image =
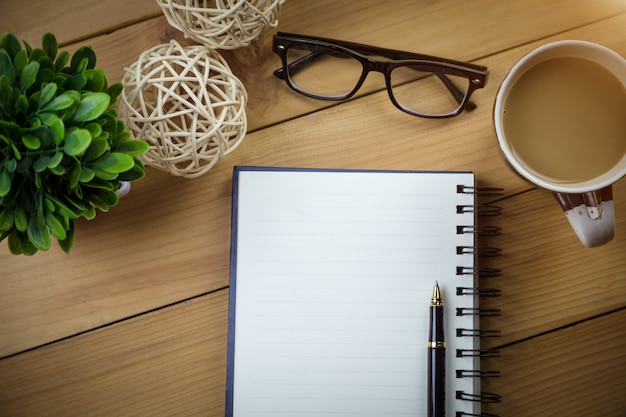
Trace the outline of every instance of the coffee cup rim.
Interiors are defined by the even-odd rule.
[[[626,60],[614,51],[602,45],[592,42],[581,40],[559,40],[542,45],[529,52],[516,62],[506,75],[499,87],[495,98],[493,116],[496,133],[500,149],[504,153],[506,161],[513,167],[516,172],[529,181],[541,187],[555,192],[570,193],[580,193],[598,190],[614,183],[626,175],[626,155],[624,155],[616,165],[602,175],[586,181],[573,183],[565,182],[553,182],[534,173],[527,167],[520,162],[504,137],[502,122],[503,105],[511,85],[524,73],[528,63],[544,54],[547,50],[569,46],[576,47],[583,47],[608,56],[613,60],[620,63],[626,69]],[[616,74],[626,88],[626,71],[624,75]],[[536,62],[542,62],[543,58]],[[554,57],[550,56],[545,59]]]

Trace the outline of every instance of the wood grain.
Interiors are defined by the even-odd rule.
[[[509,195],[531,188],[504,165],[498,152],[491,122],[491,103],[500,82],[513,62],[543,40],[481,60],[492,70],[488,87],[476,94],[478,110],[447,120],[426,120],[403,114],[390,104],[385,92],[375,93],[352,101],[349,106],[337,106],[251,133],[240,147],[206,176],[189,181],[149,169],[146,179],[133,185],[132,193],[109,213],[100,215],[92,222],[78,222],[76,244],[70,257],[55,249],[47,253],[38,253],[34,258],[12,257],[6,249],[6,243],[0,244],[0,260],[3,266],[0,299],[0,356],[11,354],[183,299],[228,285],[228,269],[231,175],[233,165],[317,166],[321,167],[446,170],[450,169],[475,170],[482,185],[503,186]],[[626,45],[621,41],[626,23],[626,13],[614,18],[551,38],[578,37],[598,41],[626,55]],[[561,222],[546,223],[545,234],[551,237],[563,232],[573,246],[578,243],[569,236],[569,227]],[[528,328],[545,328],[553,323],[549,314],[540,322],[517,323]],[[536,222],[534,213],[526,213],[521,222]],[[556,210],[549,196],[539,203]],[[566,253],[554,259],[570,259]],[[618,209],[620,220],[626,214]]]
[[[99,416],[122,415],[145,416],[224,416],[227,303],[228,290],[221,291],[28,352],[0,361],[0,415],[21,416]],[[626,385],[623,376],[626,371],[626,329],[622,324],[626,318],[626,308],[613,313],[502,348],[501,357],[483,360],[483,369],[500,369],[501,377],[486,380],[481,389],[502,395],[502,403],[485,406],[484,411],[514,417],[557,415],[580,416],[619,416],[626,403],[623,394]]]
[[[69,257],[56,248],[31,258],[10,256],[4,242],[0,243],[0,415],[223,415],[230,228],[231,173],[234,165],[247,165],[476,171],[480,185],[505,187],[502,217],[480,220],[503,226],[503,235],[483,242],[504,248],[502,257],[487,261],[503,269],[502,277],[484,279],[482,284],[502,288],[502,297],[485,299],[482,306],[502,309],[502,316],[481,321],[485,327],[503,329],[502,337],[484,342],[486,347],[502,347],[502,357],[483,363],[503,370],[502,378],[487,381],[484,389],[502,393],[504,402],[486,409],[508,416],[581,415],[620,415],[624,408],[626,275],[626,181],[615,184],[617,231],[613,243],[592,250],[581,247],[550,193],[534,189],[506,167],[498,152],[491,113],[496,90],[512,64],[533,48],[552,40],[575,38],[602,43],[626,57],[626,3],[622,0],[528,0],[513,2],[486,0],[398,0],[393,7],[380,1],[287,0],[275,28],[249,48],[223,54],[248,90],[249,133],[241,146],[202,178],[187,181],[152,169],[115,208],[91,221],[78,221],[75,247]],[[356,99],[337,105],[300,96],[270,74],[280,63],[271,50],[271,34],[277,30],[331,37],[476,62],[490,67],[488,87],[475,93],[478,109],[448,120],[426,120],[402,114],[389,102],[382,77],[374,74]],[[185,43],[184,36],[167,24],[153,0],[84,2],[34,0],[29,2],[2,2],[0,14],[0,32],[9,29],[36,46],[44,31],[52,31],[69,51],[87,43],[96,49],[99,64],[113,81],[121,80],[124,70],[143,50],[175,38]]]
[[[223,416],[225,393],[227,306],[228,290],[218,292],[115,325],[0,361],[0,415],[5,416],[185,416]]]
[[[623,377],[626,372],[626,328],[623,324],[626,319],[626,308],[610,314],[587,321],[502,349],[500,358],[483,361],[484,369],[500,369],[501,378],[487,379],[482,388],[485,392],[493,392],[501,394],[502,403],[486,405],[484,411],[509,417],[560,416],[582,417],[595,416],[622,416],[626,406],[626,382]]]
[[[121,27],[162,14],[161,9],[154,0],[112,0],[102,1],[98,0],[64,1],[33,0],[25,1],[9,1],[3,0],[0,5],[0,34],[10,30],[21,40],[28,42],[33,47],[40,45],[42,35],[47,32],[53,33],[60,45],[64,45],[112,31]]]

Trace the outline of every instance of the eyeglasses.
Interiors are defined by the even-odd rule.
[[[282,67],[274,72],[275,76],[286,81],[289,87],[305,96],[326,100],[343,100],[352,97],[362,85],[368,73],[372,71],[380,72],[384,74],[388,94],[393,104],[402,111],[417,116],[429,118],[444,118],[459,115],[464,109],[473,110],[477,105],[469,99],[476,89],[483,88],[487,82],[488,72],[487,67],[426,55],[382,48],[349,42],[280,32],[273,38],[273,51],[282,59]],[[381,61],[371,58],[372,55],[389,59]]]

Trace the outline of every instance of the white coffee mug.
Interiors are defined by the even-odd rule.
[[[600,246],[613,238],[615,225],[612,185],[626,174],[626,72],[626,62],[623,57],[606,47],[590,42],[575,40],[565,40],[546,44],[530,52],[515,64],[502,82],[495,101],[494,112],[494,124],[502,154],[511,167],[524,178],[539,187],[552,191],[561,205],[572,227],[582,243],[588,247]],[[596,86],[601,81],[607,85]],[[589,167],[589,173],[582,174]]]

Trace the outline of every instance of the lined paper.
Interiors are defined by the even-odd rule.
[[[474,358],[455,358],[456,348],[474,349],[472,338],[455,338],[455,328],[475,328],[474,316],[455,316],[456,307],[475,307],[473,296],[456,296],[456,286],[473,286],[473,277],[455,275],[457,266],[473,267],[473,255],[457,255],[456,246],[474,246],[474,235],[457,235],[456,225],[474,225],[473,214],[457,214],[457,205],[474,205],[474,195],[457,194],[457,184],[474,185],[472,173],[387,172],[304,170],[244,170],[238,171],[234,206],[234,259],[232,283],[234,315],[232,349],[232,415],[236,417],[303,417],[424,416],[426,412],[428,306],[433,286],[437,280],[443,293],[446,311],[447,363],[447,410],[473,412],[472,406],[453,399],[455,390],[473,391],[474,380],[455,378],[454,369],[474,369]]]

